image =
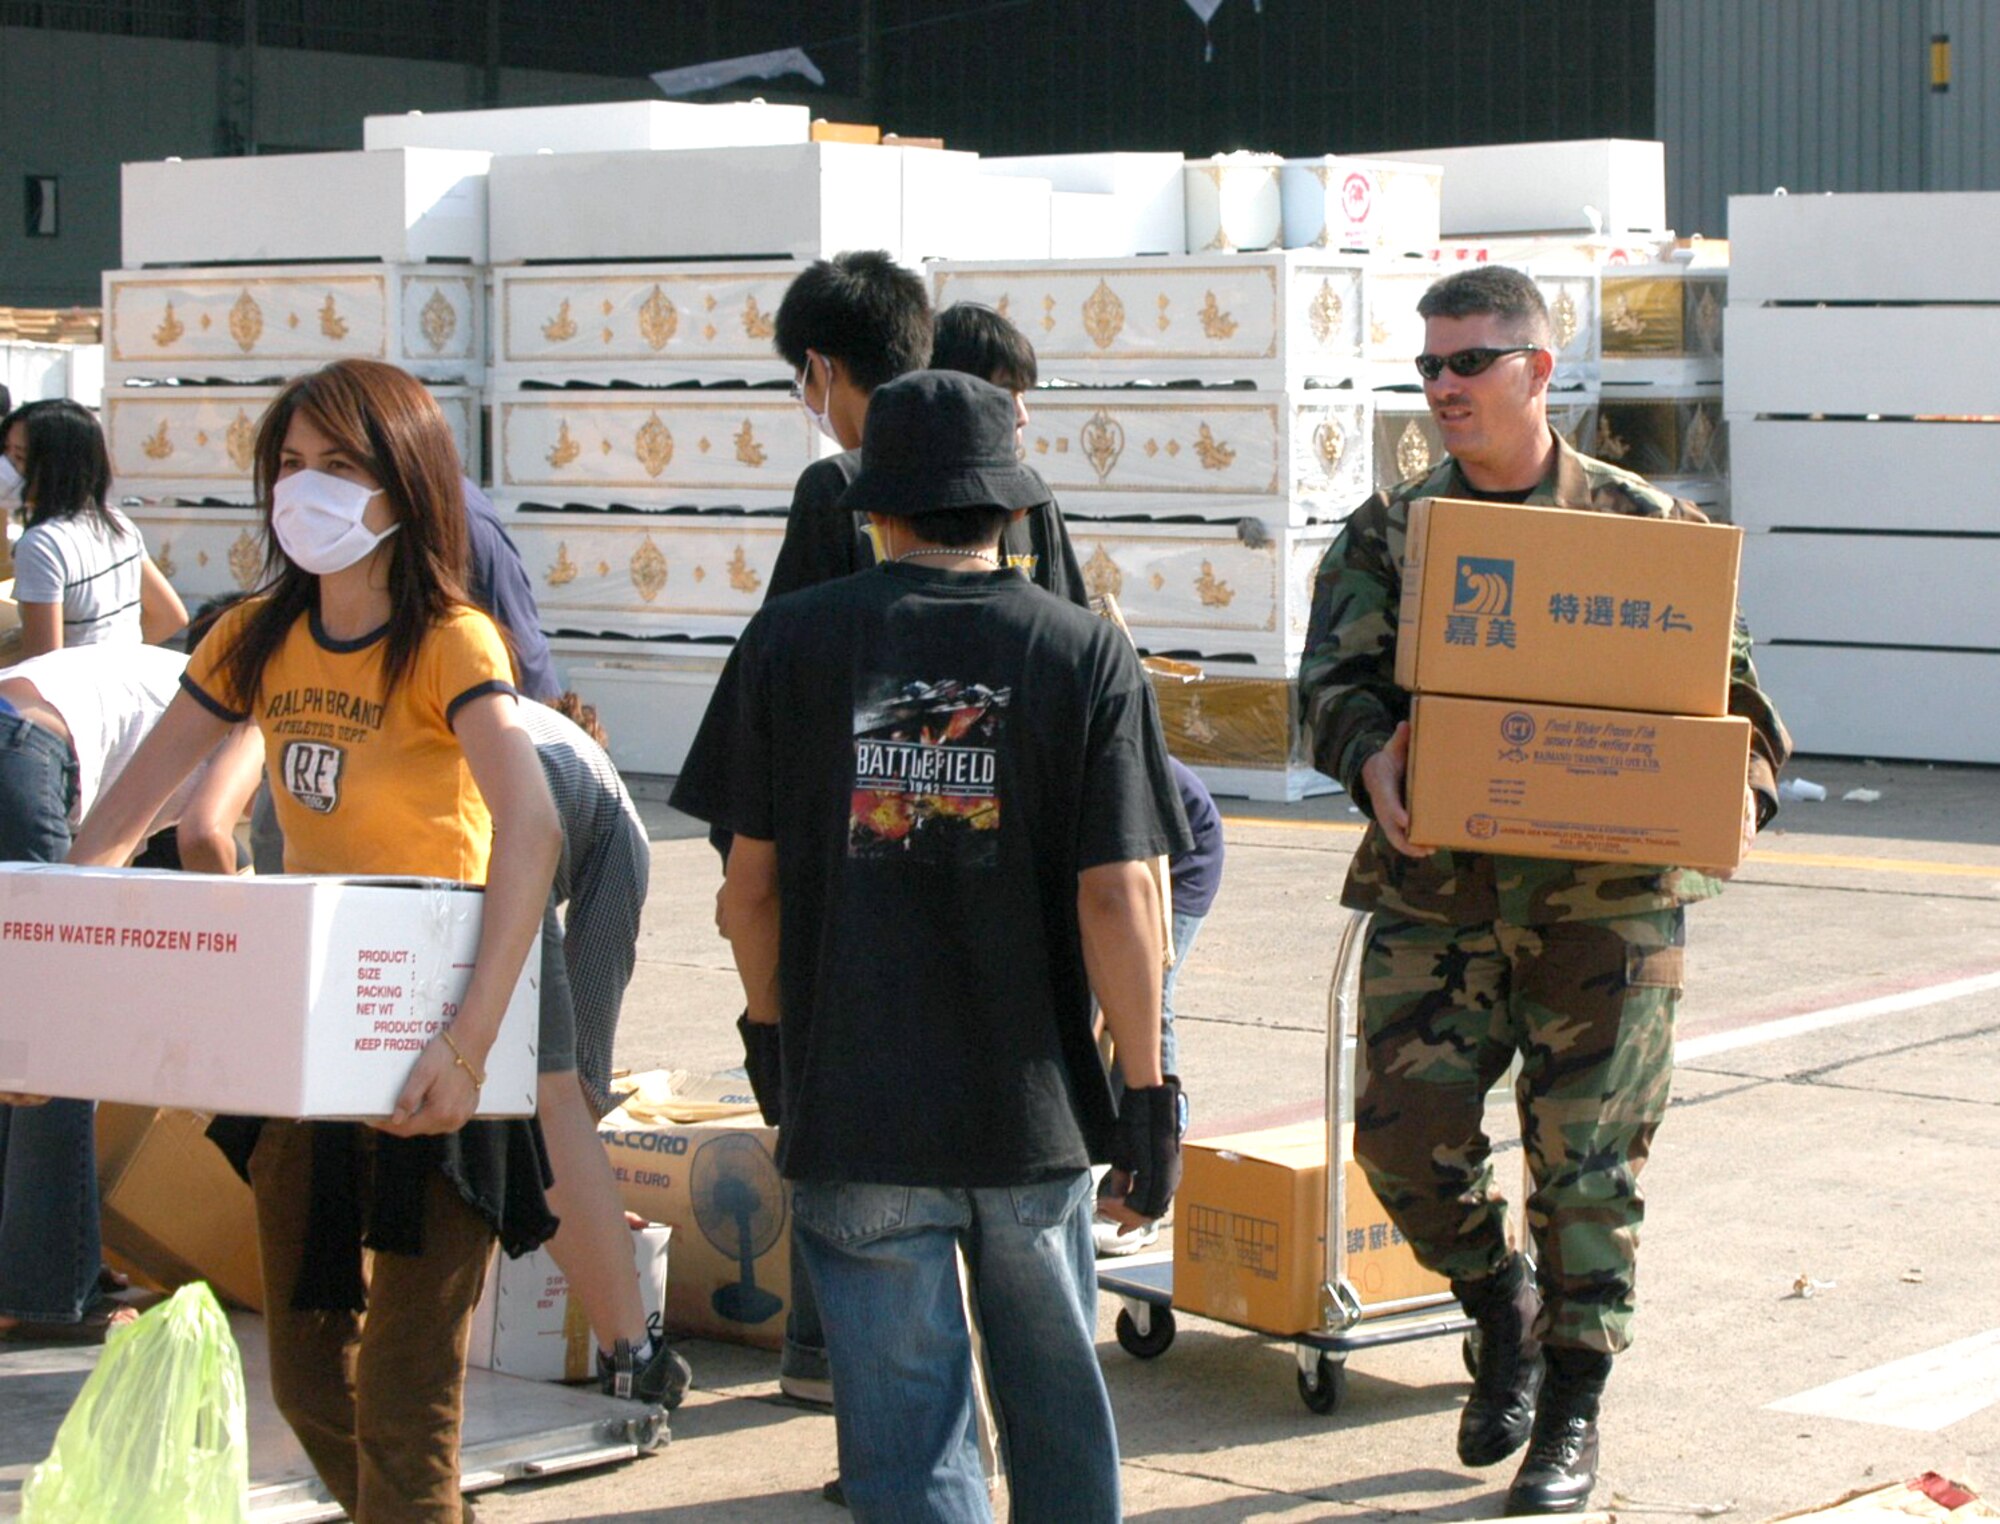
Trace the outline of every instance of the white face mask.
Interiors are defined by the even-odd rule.
[[[272,529],[286,555],[305,572],[323,576],[346,569],[364,559],[401,524],[397,524],[377,535],[363,524],[363,514],[378,491],[316,470],[303,470],[280,479],[273,488]]]
[[[842,442],[830,419],[832,373],[830,363],[823,358],[809,355],[804,378],[800,384],[798,398],[800,404],[823,436],[840,447]],[[825,367],[827,412],[814,410],[807,399],[806,388],[811,381],[814,358],[818,358]]]
[[[0,454],[0,500],[12,501],[17,497],[23,485],[23,477],[8,457]]]

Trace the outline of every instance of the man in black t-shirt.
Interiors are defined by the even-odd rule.
[[[968,376],[921,371],[879,388],[869,409],[861,469],[841,506],[869,513],[885,555],[879,568],[767,603],[734,651],[674,793],[674,806],[735,834],[724,887],[725,919],[747,996],[744,1036],[761,1100],[780,1117],[779,1166],[790,1181],[833,1366],[842,1479],[856,1518],[985,1517],[986,1490],[974,1436],[970,1348],[956,1262],[964,1251],[1007,1452],[1015,1519],[1088,1523],[1119,1518],[1117,1443],[1096,1354],[1089,1161],[1109,1158],[1120,1186],[1110,1208],[1135,1224],[1163,1214],[1179,1176],[1178,1081],[1160,1072],[1160,903],[1148,863],[1190,845],[1149,688],[1132,647],[1116,629],[998,566],[1001,528],[1047,492],[1015,458],[1012,403],[1005,392]],[[1093,991],[1116,1044],[1126,1097],[1116,1109],[1092,1037]]]

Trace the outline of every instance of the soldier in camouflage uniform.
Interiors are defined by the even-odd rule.
[[[1365,502],[1319,566],[1300,690],[1318,767],[1341,782],[1372,821],[1346,879],[1343,903],[1375,914],[1362,969],[1362,1069],[1357,1100],[1355,1151],[1385,1207],[1425,1264],[1446,1276],[1480,1330],[1478,1369],[1458,1437],[1463,1462],[1488,1466],[1532,1441],[1507,1500],[1510,1514],[1584,1508],[1596,1474],[1598,1402],[1614,1355],[1628,1344],[1642,1198],[1636,1182],[1668,1100],[1686,904],[1720,893],[1717,879],[1691,869],[1520,858],[1411,846],[1403,788],[1411,698],[1393,679],[1407,504],[1420,497],[1447,496],[1700,521],[1699,511],[1626,472],[1576,453],[1549,428],[1545,403],[1554,361],[1548,312],[1534,283],[1514,270],[1486,265],[1443,279],[1424,295],[1426,396],[1450,454],[1443,464]],[[1536,1264],[1509,1250],[1482,1122],[1484,1097],[1518,1054],[1522,1065],[1516,1096],[1533,1187],[1526,1212]],[[1732,653],[1730,709],[1753,723],[1745,803],[1745,841],[1777,811],[1776,777],[1790,743],[1752,668],[1748,631],[1739,618]]]

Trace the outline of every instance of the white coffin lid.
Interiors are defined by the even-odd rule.
[[[811,111],[803,105],[773,105],[760,102],[705,104],[651,100],[466,111],[374,115],[364,118],[364,147],[370,149],[413,147],[479,150],[497,154],[559,153],[745,146],[808,142]]]
[[[1398,151],[1385,157],[1435,164],[1444,170],[1441,216],[1444,235],[1582,230],[1590,226],[1583,207],[1595,207],[1606,233],[1665,230],[1664,143],[1649,140],[1597,139]]]
[[[1055,257],[1093,257],[1186,252],[1183,154],[1109,152],[988,158],[981,160],[982,174],[1046,178],[1058,196],[1068,199],[1065,233],[1070,241]],[[1093,206],[1080,205],[1076,198],[1085,194],[1107,198],[1105,203]],[[1077,238],[1087,238],[1088,248],[1078,243]]]

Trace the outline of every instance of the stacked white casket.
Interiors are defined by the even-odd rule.
[[[983,302],[1010,317],[1036,346],[1042,385],[1031,395],[1022,447],[1057,497],[1090,591],[1114,595],[1142,651],[1194,662],[1207,676],[1187,689],[1161,685],[1170,747],[1221,792],[1290,799],[1330,786],[1307,761],[1293,694],[1317,565],[1346,515],[1372,491],[1373,399],[1353,385],[1362,363],[1364,255],[1280,251],[1101,260],[933,262],[929,267],[934,303]]]
[[[425,381],[445,413],[468,475],[480,476],[484,449],[481,392],[485,377],[486,153],[459,149],[391,148],[362,152],[134,163],[123,166],[123,268],[103,275],[106,371],[102,416],[111,458],[114,494],[128,505],[162,568],[189,602],[258,585],[266,551],[254,501],[255,439],[265,408],[287,379],[339,358],[371,358],[399,365]]]

